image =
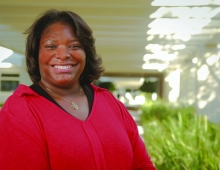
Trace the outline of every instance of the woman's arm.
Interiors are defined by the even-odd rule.
[[[34,116],[31,113],[26,104],[24,100],[19,97],[10,97],[4,105],[0,112],[0,169],[3,170],[49,170],[49,161],[47,153],[47,148],[45,139]]]
[[[148,154],[144,143],[139,134],[136,122],[134,120],[128,111],[122,103],[121,104],[122,111],[123,113],[123,117],[126,129],[128,133],[131,143],[133,150],[133,170],[156,170]]]

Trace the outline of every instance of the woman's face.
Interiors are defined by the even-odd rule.
[[[40,40],[39,49],[39,68],[41,76],[41,81],[52,85],[59,86],[70,86],[75,83],[79,83],[79,78],[84,69],[86,61],[86,55],[84,50],[81,44],[75,34],[74,30],[70,25],[61,23],[55,23],[46,28],[43,33]]]

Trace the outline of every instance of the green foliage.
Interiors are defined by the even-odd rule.
[[[107,81],[103,82],[105,81],[102,82],[98,80],[94,82],[95,85],[100,87],[103,88],[104,88],[110,91],[111,92],[115,91],[116,89],[115,84],[113,82]]]
[[[0,103],[0,107],[4,106],[3,105],[3,103]]]
[[[142,114],[141,118],[144,131],[144,138],[149,153],[157,169],[158,170],[220,170],[220,124],[214,124],[208,121],[206,116],[197,115],[194,108],[190,106],[189,107],[183,106],[173,106],[161,100],[153,101],[155,102],[150,101],[146,103],[142,106]]]
[[[156,82],[152,82],[148,79],[145,79],[143,83],[140,87],[139,90],[143,92],[150,93],[156,92],[157,90],[157,80]]]

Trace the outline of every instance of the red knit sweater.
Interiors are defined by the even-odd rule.
[[[24,85],[20,85],[11,97],[10,96],[4,105],[0,113],[0,170],[133,170],[137,169],[144,170],[155,170],[146,151],[144,144],[139,136],[136,124],[122,103],[115,99],[113,95],[105,90],[91,85],[94,90],[94,100],[91,113],[86,121],[79,120],[64,111],[48,100],[34,92],[28,87]]]

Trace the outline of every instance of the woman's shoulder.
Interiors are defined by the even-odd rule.
[[[13,92],[12,96],[16,96],[31,95],[36,95],[36,93],[28,86],[23,84],[19,84],[19,85],[15,91]]]
[[[93,89],[94,93],[105,95],[109,95],[113,97],[115,96],[111,93],[111,92],[104,88],[97,86],[93,84],[90,84],[90,87]]]
[[[28,103],[29,101],[29,96],[32,95],[32,96],[36,94],[27,86],[25,85],[19,85],[16,90],[15,90],[11,96],[9,96],[3,105],[0,111],[0,124],[1,128],[3,126],[8,127],[12,126],[16,128],[18,127],[21,129],[26,129],[26,130],[31,127],[36,127],[37,123],[36,122],[36,118],[34,114],[33,115],[33,111]],[[6,124],[7,122],[7,126]]]
[[[113,108],[115,106],[119,108],[123,108],[123,109],[125,108],[124,104],[109,91],[107,89],[96,86],[92,84],[91,85],[92,89],[93,88],[95,96],[96,101],[98,101],[102,103],[104,102],[102,101],[108,101],[106,102],[112,105]]]
[[[24,96],[37,95],[33,90],[26,85],[22,84],[20,84],[12,94],[12,95],[9,96],[6,100],[1,109],[1,111],[8,111],[12,112],[17,111],[18,113],[21,109],[22,110],[26,108],[26,102]]]

